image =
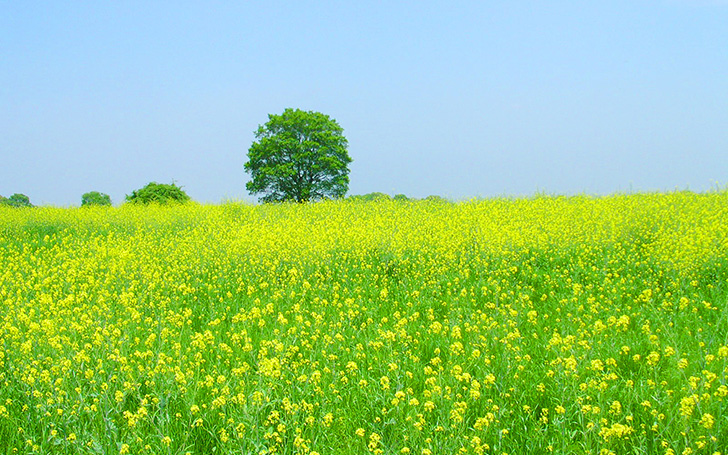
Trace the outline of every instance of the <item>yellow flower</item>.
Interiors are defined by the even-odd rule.
[[[334,417],[332,413],[330,412],[326,414],[325,414],[323,418],[323,421],[326,426],[330,426],[334,419]]]
[[[691,416],[693,414],[693,410],[697,402],[697,396],[693,395],[688,397],[681,399],[680,404],[680,412],[682,416],[687,417]]]
[[[715,421],[714,417],[710,414],[706,413],[704,413],[699,423],[702,426],[707,429],[711,429],[714,425]]]
[[[377,449],[381,440],[381,436],[377,433],[371,433],[369,437],[369,441],[368,445],[369,449],[373,451]]]
[[[634,431],[632,427],[618,423],[614,423],[611,427],[605,427],[600,430],[599,434],[607,441],[613,438],[621,439],[633,433]]]
[[[619,401],[615,401],[611,404],[610,408],[610,412],[617,415],[622,413],[622,405]]]
[[[647,363],[652,366],[656,365],[659,361],[660,359],[660,355],[657,351],[652,351],[647,357]]]
[[[728,357],[728,346],[724,346],[726,345],[722,346],[718,349],[718,355],[723,358],[724,358]]]

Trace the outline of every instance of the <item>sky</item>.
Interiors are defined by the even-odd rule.
[[[150,181],[179,184],[196,202],[256,201],[244,188],[249,178],[243,168],[256,128],[288,107],[325,113],[342,125],[351,157],[349,194],[379,192],[420,197],[438,195],[457,200],[479,197],[526,196],[536,193],[601,195],[622,192],[689,190],[706,191],[728,185],[728,0],[540,1],[190,1],[34,1],[0,0],[0,196],[23,192],[37,205],[74,206],[88,190],[108,193],[115,203]]]

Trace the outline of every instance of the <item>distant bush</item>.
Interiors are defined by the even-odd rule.
[[[95,191],[91,191],[86,193],[82,195],[82,199],[81,206],[95,206],[93,205],[102,206],[108,206],[112,205],[111,197],[107,194]]]
[[[391,199],[389,195],[384,193],[378,192],[374,192],[361,195],[351,195],[348,199],[355,201],[368,201],[387,200]]]
[[[410,201],[415,202],[423,200],[434,202],[439,202],[446,203],[450,201],[440,196],[435,195],[431,195],[423,199],[413,198],[401,193],[393,196],[379,192],[372,192],[362,195],[352,195],[346,198],[352,201],[362,201],[366,202],[373,201],[382,201],[386,200],[401,201]]]
[[[23,194],[16,193],[7,198],[3,198],[5,197],[0,196],[0,205],[2,205],[20,208],[23,207],[34,207],[30,202],[29,197]]]
[[[161,204],[172,203],[183,203],[189,201],[190,197],[180,187],[175,184],[160,184],[155,182],[151,182],[144,187],[134,191],[125,198],[127,202],[141,204],[157,203]]]
[[[448,202],[448,200],[440,196],[434,195],[430,195],[425,198],[426,201],[437,202],[444,202],[442,203]]]

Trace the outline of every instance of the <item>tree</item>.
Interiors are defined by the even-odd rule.
[[[82,195],[82,206],[91,206],[95,205],[102,206],[108,206],[112,205],[111,199],[108,194],[102,193],[96,191],[92,191],[86,193]]]
[[[131,194],[126,196],[126,201],[137,204],[145,204],[154,203],[165,204],[174,202],[181,203],[187,202],[191,199],[182,189],[175,184],[160,184],[155,182],[151,182],[144,187],[138,190],[134,190]]]
[[[29,197],[23,194],[16,193],[7,198],[3,198],[5,197],[0,196],[0,205],[4,205],[18,208],[25,207],[34,207],[30,202]]]
[[[328,116],[321,113],[288,108],[280,115],[269,115],[267,124],[259,126],[255,134],[255,139],[248,152],[248,161],[244,166],[245,171],[250,173],[252,179],[245,186],[251,194],[261,194],[260,202],[274,202],[293,201],[300,202],[313,201],[328,197],[341,198],[347,193],[349,181],[349,171],[348,166],[352,161],[347,150],[348,143],[339,124]]]

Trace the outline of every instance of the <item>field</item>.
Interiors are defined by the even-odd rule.
[[[530,453],[647,454],[725,454],[728,440],[728,192],[698,194],[685,192],[607,196],[508,198],[452,203],[433,201],[327,202],[303,205],[202,205],[102,208],[0,208],[0,453],[77,454],[521,454]]]

